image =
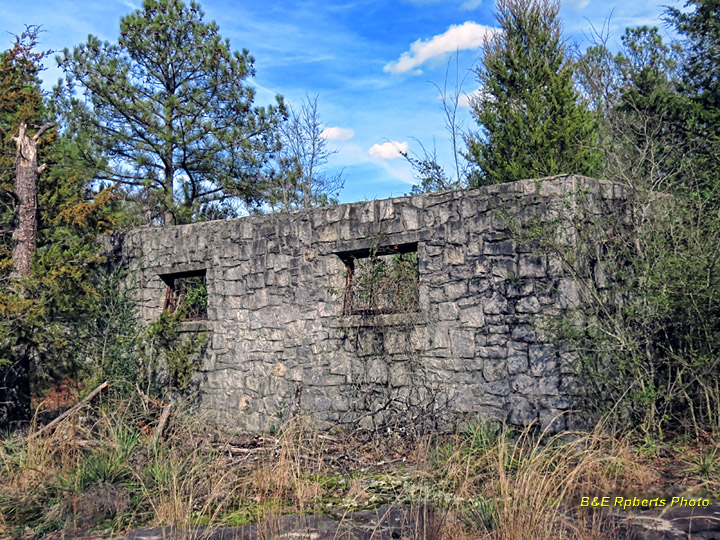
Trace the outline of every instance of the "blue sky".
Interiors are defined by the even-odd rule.
[[[460,78],[464,78],[480,56],[483,37],[495,26],[492,0],[349,0],[331,3],[318,0],[292,1],[202,0],[206,20],[214,19],[234,49],[247,48],[255,58],[257,104],[272,103],[275,94],[282,94],[289,103],[299,105],[305,94],[318,95],[318,106],[330,147],[337,151],[328,163],[329,172],[343,169],[346,181],[340,200],[346,202],[402,195],[410,191],[413,183],[411,168],[396,152],[395,147],[420,152],[419,140],[429,149],[436,148],[440,161],[449,166],[451,153],[437,90],[431,83],[443,85],[450,57],[456,54]],[[58,50],[85,42],[89,33],[113,42],[118,36],[120,17],[140,7],[142,0],[106,0],[100,3],[74,0],[48,0],[26,3],[20,10],[15,0],[0,0],[0,28],[4,33],[2,48],[10,46],[13,34],[20,34],[26,25],[43,25],[42,48]],[[594,2],[587,0],[565,0],[560,11],[568,41],[582,51],[587,45],[591,26],[600,27],[610,14],[611,42],[618,42],[626,26],[659,25],[665,34],[669,34],[661,20],[663,6],[645,0]],[[51,87],[61,74],[51,59],[43,76],[47,88]],[[465,79],[463,91],[468,94],[478,89],[475,77],[471,72]],[[466,108],[460,113],[465,129],[477,129]],[[682,2],[664,0],[663,5],[682,6]],[[454,83],[455,65],[453,60],[449,83]]]

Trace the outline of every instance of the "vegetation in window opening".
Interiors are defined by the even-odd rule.
[[[205,281],[205,277],[200,275],[178,278],[174,278],[172,286],[172,299],[168,306],[173,312],[178,311],[182,313],[187,320],[198,320],[207,319],[207,287]]]
[[[380,246],[386,235],[376,235],[370,238],[370,249],[369,256],[364,258],[353,258],[351,262],[345,312],[349,314],[397,313],[417,311],[418,306],[418,263],[417,252],[400,252],[398,246]]]

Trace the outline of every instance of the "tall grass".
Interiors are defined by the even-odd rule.
[[[612,537],[613,530],[600,515],[576,511],[578,497],[612,493],[630,488],[640,489],[652,479],[638,452],[626,441],[601,431],[556,435],[540,432],[534,425],[520,433],[482,422],[457,435],[432,439],[369,441],[342,433],[319,432],[309,420],[294,419],[275,434],[228,434],[207,426],[206,422],[182,410],[175,413],[163,438],[157,444],[152,437],[160,406],[145,408],[129,401],[89,407],[64,421],[53,431],[32,439],[6,438],[0,445],[0,537],[43,536],[57,530],[69,534],[92,530],[116,533],[132,528],[170,524],[181,527],[255,524],[266,539],[282,532],[282,514],[329,514],[347,522],[354,509],[378,508],[377,512],[401,511],[405,535],[418,540],[447,539],[596,539]]]
[[[650,478],[636,460],[628,446],[598,430],[590,433],[530,437],[530,430],[524,430],[513,444],[506,443],[495,445],[491,459],[496,473],[490,494],[497,503],[494,508],[494,526],[488,535],[496,540],[566,538],[593,538],[614,537],[614,531],[596,515],[568,512],[568,503],[589,495],[603,495],[645,485]]]
[[[625,440],[604,433],[600,426],[594,432],[553,434],[534,425],[519,432],[502,427],[479,424],[459,437],[439,448],[433,460],[438,482],[447,486],[458,496],[453,503],[454,509],[468,525],[471,537],[503,540],[526,539],[589,539],[612,538],[617,533],[609,521],[598,514],[577,511],[577,503],[582,496],[604,495],[647,486],[655,477],[639,458],[638,452]]]

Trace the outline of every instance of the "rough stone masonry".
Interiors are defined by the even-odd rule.
[[[577,387],[572,374],[572,354],[552,342],[542,323],[549,317],[558,317],[580,303],[579,284],[565,272],[560,258],[519,241],[513,230],[534,218],[568,220],[579,197],[596,210],[620,205],[625,196],[619,185],[578,176],[565,176],[550,179],[530,180],[459,191],[436,193],[170,227],[133,229],[124,235],[117,247],[129,271],[140,317],[145,323],[156,319],[168,305],[173,285],[189,275],[204,280],[207,288],[206,317],[183,323],[183,331],[206,331],[208,343],[193,378],[201,409],[213,420],[227,426],[256,430],[272,428],[291,416],[303,414],[322,422],[357,425],[408,427],[494,417],[520,426],[536,419],[543,423],[574,407]],[[371,256],[376,253],[416,253],[416,303],[393,314],[391,309],[353,311],[347,307],[358,261]],[[385,305],[393,306],[393,291],[385,290]]]

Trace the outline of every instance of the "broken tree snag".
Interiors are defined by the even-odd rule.
[[[162,436],[164,430],[167,424],[171,410],[172,406],[171,403],[164,406],[160,417],[156,429],[152,438],[152,444],[157,444]]]
[[[15,172],[15,194],[18,200],[15,217],[15,224],[12,237],[13,241],[13,271],[11,277],[16,279],[30,274],[30,262],[36,249],[37,239],[37,202],[38,180],[40,174],[45,169],[45,165],[38,166],[37,155],[37,143],[42,134],[53,126],[51,124],[40,126],[35,134],[31,138],[27,134],[27,125],[23,123],[19,126],[18,135],[13,138],[17,146]]]

